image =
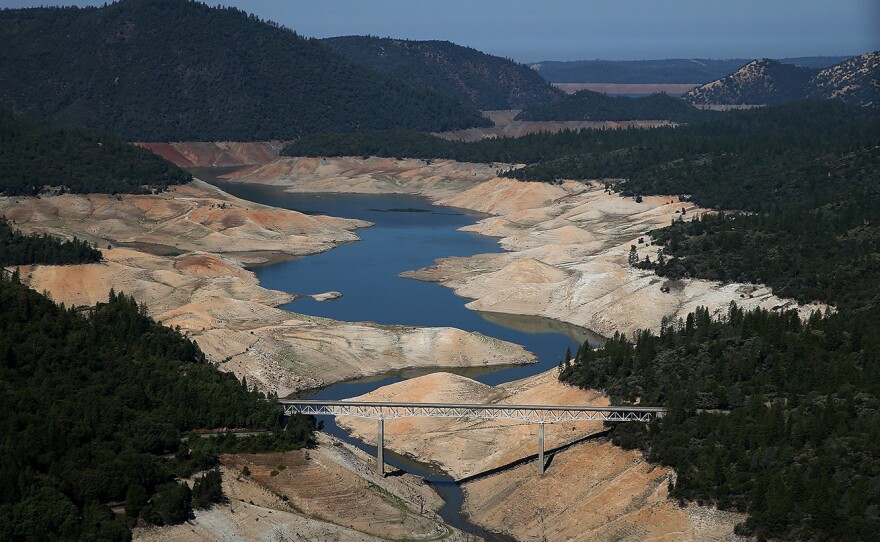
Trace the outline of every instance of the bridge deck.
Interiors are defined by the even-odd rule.
[[[597,420],[604,421],[633,421],[646,422],[665,414],[666,409],[659,407],[625,406],[522,405],[504,404],[477,404],[341,401],[291,400],[280,400],[287,414],[299,413],[318,415],[344,415],[377,419],[391,419],[405,417],[435,417],[497,419],[512,419],[535,423],[549,423],[563,421]]]

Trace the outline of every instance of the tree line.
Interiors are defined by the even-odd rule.
[[[163,190],[168,186],[190,182],[192,176],[166,160],[143,148],[121,142],[109,135],[86,131],[55,129],[44,127],[15,116],[10,111],[0,109],[0,193],[7,195],[37,195],[49,187],[55,193],[63,192],[82,193],[96,192],[107,193],[147,193],[153,190]]]
[[[663,93],[657,93],[642,97],[632,98],[625,96],[611,96],[589,90],[583,90],[564,96],[550,104],[533,106],[525,109],[516,116],[514,120],[531,121],[620,121],[643,120],[667,120],[679,123],[688,123],[716,117],[720,114],[714,111],[702,110],[683,100]]]
[[[75,237],[71,240],[61,240],[55,237],[44,234],[40,235],[26,235],[13,228],[5,217],[0,216],[0,266],[41,264],[56,265],[63,265],[100,262],[103,254],[85,240],[80,240]]]
[[[408,131],[392,131],[352,134],[332,133],[307,136],[287,146],[282,153],[289,156],[378,156],[429,159],[440,158],[479,163],[525,163],[526,167],[500,172],[504,176],[530,181],[555,183],[563,179],[588,180],[612,178],[627,179],[616,187],[623,195],[672,194],[687,195],[701,205],[726,209],[760,210],[852,188],[851,176],[836,174],[840,161],[867,171],[877,166],[872,149],[880,145],[880,110],[843,105],[833,101],[804,101],[751,110],[726,112],[714,118],[682,126],[647,129],[568,131],[534,134],[519,138],[499,138],[466,143]]]

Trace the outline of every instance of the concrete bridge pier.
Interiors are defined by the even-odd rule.
[[[384,418],[379,417],[377,421],[378,423],[377,450],[377,472],[380,477],[384,477]]]
[[[539,475],[543,475],[545,470],[544,449],[544,423],[540,422],[538,425],[538,463]]]

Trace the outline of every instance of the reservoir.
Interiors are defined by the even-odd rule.
[[[437,368],[403,371],[341,383],[303,394],[300,398],[343,399],[363,394],[405,378],[438,371],[455,372],[490,385],[494,385],[530,376],[557,366],[568,347],[574,352],[586,339],[596,345],[602,338],[576,326],[540,317],[475,312],[464,307],[468,300],[439,285],[400,277],[400,273],[432,265],[437,258],[503,252],[495,239],[457,230],[479,220],[487,215],[468,210],[432,205],[426,198],[406,195],[314,194],[288,193],[277,187],[222,182],[198,170],[197,176],[242,199],[302,212],[365,220],[375,225],[356,231],[361,241],[340,246],[326,252],[252,268],[264,287],[301,295],[338,291],[344,294],[338,300],[320,302],[304,297],[282,307],[294,312],[346,321],[367,321],[383,324],[422,326],[450,326],[520,344],[537,356],[539,363],[520,366],[496,366],[460,369]],[[460,513],[463,497],[460,488],[438,469],[386,450],[386,462],[393,467],[424,477],[433,484],[446,502],[440,514],[448,524],[491,540],[511,540],[472,525]],[[332,417],[323,417],[324,430],[375,455],[375,448],[353,438],[335,425]]]

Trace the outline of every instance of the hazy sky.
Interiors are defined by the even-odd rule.
[[[460,0],[209,0],[207,4],[233,5],[289,27],[306,36],[321,37],[355,34],[366,34],[414,39],[444,39],[523,62],[544,60],[617,59],[772,57],[858,54],[880,49],[880,0]],[[20,7],[55,3],[50,0],[0,0],[0,7]],[[96,3],[88,0],[56,3],[88,5]]]

